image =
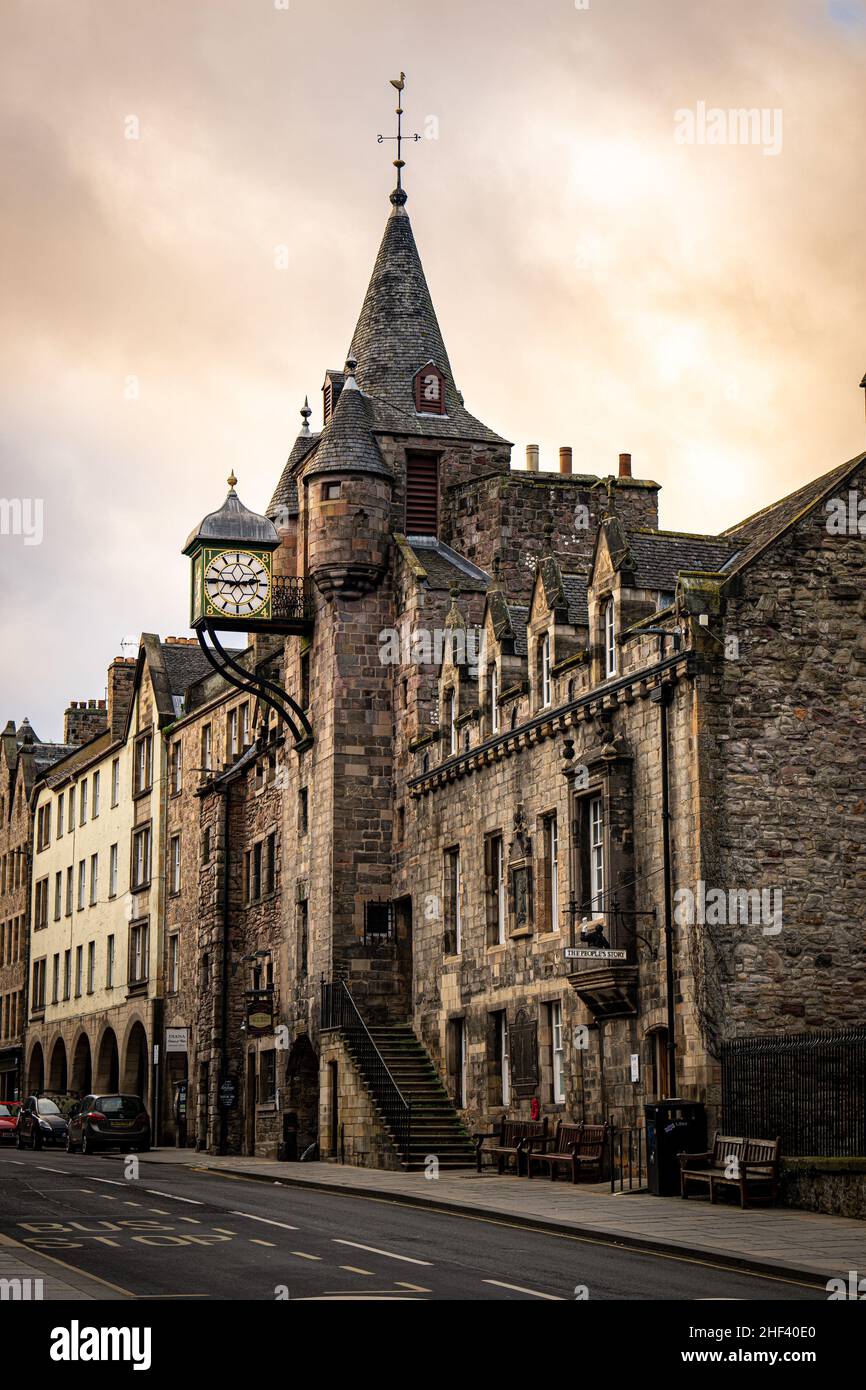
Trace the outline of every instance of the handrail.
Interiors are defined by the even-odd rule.
[[[405,1161],[409,1161],[411,1134],[411,1104],[401,1092],[358,1009],[345,980],[329,982],[322,979],[321,1029],[338,1028],[358,1053],[358,1059],[365,1078],[369,1083],[376,1102],[393,1134],[395,1145]]]

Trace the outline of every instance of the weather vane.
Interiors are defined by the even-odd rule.
[[[382,143],[386,140],[396,140],[397,146],[397,157],[393,162],[397,170],[397,189],[402,190],[401,172],[406,163],[401,157],[401,148],[403,139],[411,140],[416,142],[421,139],[420,134],[416,133],[411,135],[403,136],[402,131],[402,94],[405,84],[405,73],[401,72],[398,79],[390,79],[390,83],[398,91],[398,105],[395,110],[398,118],[396,136],[387,136],[379,134],[377,138],[377,143]]]

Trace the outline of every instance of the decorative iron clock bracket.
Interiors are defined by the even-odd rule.
[[[209,618],[195,628],[199,643],[210,665],[224,680],[244,693],[251,695],[275,712],[279,718],[285,721],[291,731],[296,752],[301,752],[312,745],[314,738],[312,727],[303,709],[279,686],[261,675],[253,675],[238,664],[221,645],[214,623]],[[213,644],[212,649],[206,642],[204,636],[205,631]]]

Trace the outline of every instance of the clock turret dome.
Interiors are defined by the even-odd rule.
[[[203,544],[239,547],[250,546],[275,549],[280,542],[274,523],[267,517],[249,510],[242,502],[235,491],[236,478],[233,473],[229,478],[229,491],[223,505],[217,510],[207,515],[187,539],[183,553],[190,554],[193,549]]]

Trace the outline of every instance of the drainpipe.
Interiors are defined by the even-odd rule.
[[[227,1152],[228,1111],[219,1104],[219,1086],[229,1075],[228,1024],[229,964],[229,811],[230,787],[219,789],[223,800],[223,876],[221,914],[222,959],[221,966],[221,1065],[217,1097],[219,1113],[219,1154],[224,1157]]]
[[[675,1098],[677,1094],[674,984],[674,961],[671,872],[669,743],[668,732],[668,707],[673,697],[673,687],[669,684],[661,683],[651,692],[650,699],[659,705],[660,719],[659,728],[662,792],[662,841],[664,896],[664,924],[666,996],[668,1076],[669,1095]]]

